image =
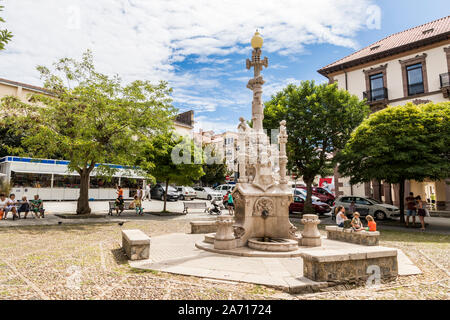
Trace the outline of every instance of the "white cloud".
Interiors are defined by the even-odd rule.
[[[4,16],[8,28],[14,33],[14,38],[0,54],[0,77],[38,85],[42,84],[34,67],[38,65],[50,65],[61,57],[79,58],[84,51],[92,49],[97,67],[101,72],[120,75],[124,80],[145,79],[154,81],[167,80],[174,89],[174,100],[183,110],[192,108],[197,112],[196,119],[206,115],[211,116],[223,106],[230,111],[229,119],[250,110],[251,93],[241,84],[249,80],[251,72],[245,70],[245,61],[234,61],[230,55],[234,53],[250,55],[250,40],[256,28],[260,29],[265,41],[264,52],[286,55],[286,63],[292,63],[298,53],[305,53],[304,46],[315,43],[327,43],[354,48],[358,46],[354,39],[356,32],[365,27],[367,7],[372,4],[373,0],[277,0],[225,0],[221,1],[199,0],[98,0],[94,1],[86,0],[16,0],[5,2]],[[295,79],[280,80],[269,77],[263,93],[266,98]],[[203,120],[202,124],[220,131],[234,128],[235,123],[223,123]],[[193,55],[191,68],[181,71],[175,63],[184,61],[188,55]],[[240,82],[241,90],[229,89],[223,84],[224,80]],[[276,64],[272,68],[287,68],[282,64]],[[196,63],[202,64],[200,68],[195,68]]]
[[[174,76],[172,62],[183,60],[186,55],[193,54],[199,55],[198,62],[208,61],[208,55],[224,55],[248,49],[249,41],[255,29],[260,27],[265,39],[265,49],[269,52],[279,51],[284,54],[301,51],[305,44],[316,43],[329,43],[351,47],[357,46],[352,38],[365,22],[365,10],[370,4],[370,0],[350,0],[346,1],[324,0],[307,1],[291,0],[272,1],[268,0],[243,1],[233,0],[220,1],[198,0],[145,1],[141,0],[99,0],[95,1],[83,0],[62,1],[54,0],[17,0],[7,2],[4,13],[8,27],[16,36],[1,55],[0,64],[2,76],[37,83],[37,73],[33,70],[37,64],[49,64],[63,56],[79,57],[88,47],[94,50],[97,64],[103,72],[118,73],[127,81],[137,77],[153,80],[163,79],[172,80]],[[224,59],[215,59],[215,63],[228,62]]]

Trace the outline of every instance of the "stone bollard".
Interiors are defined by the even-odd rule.
[[[218,216],[216,221],[217,227],[214,243],[214,248],[220,250],[227,250],[236,248],[237,244],[236,245],[236,240],[234,236],[234,228],[233,230],[234,219],[229,215],[224,215],[222,216]]]
[[[321,236],[317,226],[321,222],[317,215],[311,215],[305,214],[301,220],[301,223],[304,224],[304,229],[302,233],[301,245],[308,247],[316,247],[321,246]]]

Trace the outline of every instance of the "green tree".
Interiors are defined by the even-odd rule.
[[[389,107],[373,114],[356,129],[344,149],[337,155],[336,159],[339,163],[339,171],[342,175],[351,177],[351,184],[367,182],[373,179],[382,180],[389,183],[399,184],[399,193],[401,217],[401,221],[404,221],[405,180],[423,181],[425,179],[438,180],[448,177],[450,172],[450,101],[436,104],[414,105],[410,103],[403,106]]]
[[[225,182],[225,180],[227,173],[227,167],[223,158],[219,164],[217,161],[212,161],[216,158],[216,154],[213,149],[210,156],[211,162],[207,158],[206,152],[204,156],[205,157],[203,167],[204,175],[200,179],[202,185],[210,186],[216,183],[220,184]]]
[[[122,85],[120,78],[116,76],[112,77],[99,73],[94,68],[92,55],[88,50],[80,62],[65,57],[54,64],[54,71],[42,66],[37,67],[45,81],[45,88],[50,91],[50,95],[36,94],[31,97],[32,104],[9,104],[10,109],[2,110],[10,120],[27,128],[27,134],[22,139],[22,143],[27,149],[28,155],[36,157],[50,157],[57,154],[70,161],[69,170],[77,172],[80,176],[80,194],[77,205],[77,214],[87,214],[91,212],[88,201],[89,177],[94,168],[102,176],[111,176],[115,170],[102,164],[107,163],[118,163],[131,166],[147,140],[168,130],[174,116],[174,110],[170,103],[170,90],[165,82],[154,85],[146,81],[135,81],[127,85]]]
[[[312,81],[304,81],[298,86],[291,84],[281,91],[272,96],[271,100],[265,103],[264,118],[264,127],[268,129],[277,129],[281,120],[286,120],[287,132],[289,136],[287,144],[288,166],[290,172],[302,176],[307,188],[307,197],[305,203],[305,213],[313,213],[311,200],[313,180],[318,175],[324,176],[328,175],[333,167],[333,155],[340,149],[344,147],[352,132],[368,114],[369,110],[365,103],[346,91],[338,89],[336,84],[329,85],[325,84],[317,85]]]
[[[2,50],[5,48],[5,44],[6,44],[11,40],[13,36],[11,32],[10,32],[6,29],[0,29],[0,50]],[[5,21],[1,16],[0,19],[0,23],[4,23]],[[0,11],[3,11],[4,6],[0,5]]]
[[[156,178],[157,181],[164,182],[166,188],[165,193],[167,195],[169,184],[173,183],[181,185],[190,185],[204,175],[202,167],[202,155],[201,148],[197,147],[190,139],[186,139],[176,136],[172,131],[155,137],[151,142],[145,144],[144,151],[136,163],[148,174]],[[163,212],[166,212],[166,205],[167,197],[164,197],[164,203]]]

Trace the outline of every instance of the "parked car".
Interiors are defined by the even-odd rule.
[[[194,187],[195,193],[196,191],[197,198],[211,200],[215,198],[215,199],[220,201],[222,198],[222,194],[219,192],[211,188],[207,187]]]
[[[178,186],[176,187],[175,187],[179,194],[179,199],[182,200],[191,200],[195,199],[197,195],[195,190],[191,187],[187,186]]]
[[[151,198],[154,199],[164,200],[165,196],[166,198],[165,191],[165,185],[163,184],[157,184],[152,187],[150,192],[151,194]],[[169,185],[167,195],[167,200],[170,201],[177,201],[179,198],[179,194],[177,190],[173,187]]]
[[[313,195],[319,198],[321,202],[324,202],[330,205],[332,205],[335,200],[335,196],[328,190],[324,188],[318,187],[312,187],[312,195]],[[306,186],[303,186],[300,188],[306,191]]]
[[[299,196],[305,199],[306,199],[307,191],[305,189],[295,188],[297,189],[293,189],[293,192],[294,196]],[[320,199],[314,195],[312,195],[312,201],[320,202]]]
[[[370,215],[374,217],[378,220],[382,220],[396,216],[400,216],[400,211],[398,207],[389,204],[385,204],[378,201],[374,199],[366,197],[354,196],[341,196],[336,199],[333,206],[333,213],[336,206],[343,206],[347,212],[352,201],[356,202],[355,203],[355,211],[359,212],[361,216]]]
[[[225,184],[221,185],[220,185],[215,188],[216,191],[220,192],[223,196],[227,194],[228,191],[232,191],[234,189],[235,185]]]
[[[298,213],[303,213],[305,201],[305,198],[300,196],[294,196],[294,202],[291,203],[289,207],[289,214]],[[331,211],[331,207],[327,204],[322,202],[314,201],[313,200],[312,204],[315,214],[320,215],[322,215]]]

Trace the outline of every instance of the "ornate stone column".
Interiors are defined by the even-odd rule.
[[[309,215],[305,214],[301,220],[301,223],[304,224],[304,229],[302,233],[301,245],[304,246],[310,247],[314,247],[321,246],[321,236],[317,226],[321,221],[319,220],[317,215]]]
[[[216,223],[218,228],[215,236],[214,245],[215,249],[223,250],[227,250],[236,248],[236,240],[234,234],[234,227],[233,229],[234,219],[229,215],[225,215],[217,217]]]
[[[278,141],[280,145],[279,161],[280,175],[280,184],[287,184],[286,173],[287,158],[286,153],[286,146],[288,135],[287,136],[286,125],[286,121],[284,120],[280,122],[280,132],[278,137]]]

